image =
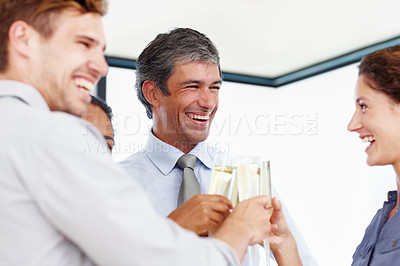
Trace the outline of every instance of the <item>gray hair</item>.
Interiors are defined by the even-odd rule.
[[[217,65],[221,76],[219,53],[215,46],[208,37],[198,31],[188,28],[177,28],[167,33],[160,34],[151,42],[147,45],[138,58],[136,65],[136,86],[138,98],[145,107],[147,115],[151,120],[152,116],[152,106],[145,98],[142,87],[145,80],[149,80],[154,81],[158,89],[162,91],[164,95],[171,95],[166,85],[167,80],[173,73],[175,63],[205,62]]]

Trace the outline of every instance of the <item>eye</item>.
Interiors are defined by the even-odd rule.
[[[199,84],[198,84],[194,82],[190,83],[188,83],[183,86],[185,89],[195,89],[199,88]]]
[[[213,86],[211,87],[210,88],[210,89],[217,90],[221,89],[220,88],[220,86]]]
[[[365,106],[367,105],[362,104],[360,105],[362,112],[365,112],[367,107]]]
[[[78,43],[86,48],[89,48],[90,47],[90,43],[88,42],[83,41],[79,41]]]
[[[360,100],[359,102],[358,100],[358,104],[360,107],[362,112],[365,113],[366,111],[367,106],[363,103],[364,102]]]

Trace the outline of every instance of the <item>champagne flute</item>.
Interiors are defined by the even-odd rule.
[[[233,206],[235,206],[237,202],[238,198],[237,194],[236,167],[234,166],[225,165],[225,166],[213,166],[212,177],[209,192],[209,194],[214,194],[221,195],[225,196],[232,201]]]
[[[270,170],[270,166],[269,161],[261,161],[260,157],[252,156],[245,157],[239,158],[237,165],[238,192],[239,196],[239,200],[242,201],[256,196],[263,195],[268,195],[271,200],[271,189]],[[248,248],[249,258],[249,265],[252,266],[256,265],[257,255],[256,251],[257,249],[257,245],[253,245]],[[266,251],[266,265],[269,265],[269,257],[270,255],[269,242],[268,238],[263,241],[264,247]]]
[[[238,191],[239,197],[239,202],[259,195],[260,176],[259,157],[248,156],[246,157],[242,157],[238,159],[237,166]],[[249,266],[255,266],[257,259],[257,245],[253,245],[248,247],[248,254]]]
[[[237,182],[236,174],[237,170],[234,158],[225,153],[218,153],[215,155],[214,166],[212,172],[212,176],[210,185],[209,190],[209,194],[215,194],[225,196],[231,200],[233,206],[235,206],[238,201]],[[209,230],[209,236],[212,236],[212,232]]]
[[[260,195],[267,195],[269,199],[271,205],[272,195],[271,178],[270,165],[270,161],[263,161],[261,162],[260,181]],[[263,243],[266,254],[266,266],[270,266],[270,246],[269,239],[267,236],[267,238],[263,240]]]

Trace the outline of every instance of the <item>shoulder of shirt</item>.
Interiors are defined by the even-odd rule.
[[[143,159],[147,158],[145,150],[144,149],[131,155],[119,162],[118,164],[125,168],[128,168],[132,166],[133,165],[137,165],[143,162]]]
[[[82,138],[86,138],[88,136],[94,136],[102,140],[103,138],[96,129],[94,125],[83,119],[73,115],[63,112],[51,112],[50,115],[51,123],[49,123],[50,129],[49,129],[52,135],[56,132],[61,134],[65,136]]]
[[[22,123],[24,130],[17,130],[13,129],[12,140],[19,141],[23,140],[42,145],[53,145],[73,143],[86,143],[88,139],[101,142],[103,138],[94,126],[85,120],[70,114],[63,112],[51,112],[33,108],[29,108],[29,111],[23,112],[22,117],[18,118],[20,125],[16,128],[22,128]]]

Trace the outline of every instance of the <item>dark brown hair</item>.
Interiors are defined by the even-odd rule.
[[[22,20],[26,22],[36,29],[43,37],[47,38],[52,35],[54,28],[54,21],[56,18],[58,13],[67,8],[73,8],[82,13],[92,12],[104,15],[107,10],[107,0],[46,0],[0,0],[0,72],[4,72],[6,70],[8,63],[8,33],[9,29],[14,22],[18,20]]]
[[[397,103],[400,103],[400,45],[394,46],[378,50],[365,56],[362,60],[359,67],[359,76],[362,75],[366,78],[369,86],[374,89],[382,92],[388,96]]]

